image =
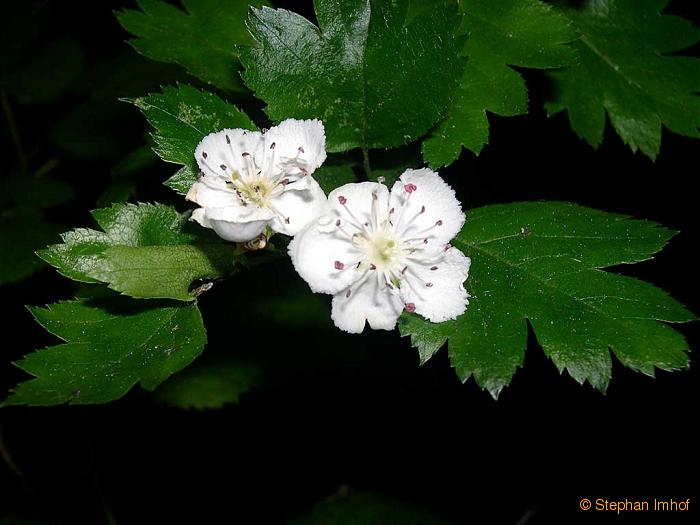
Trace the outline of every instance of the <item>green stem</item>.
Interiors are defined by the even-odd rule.
[[[20,173],[24,175],[27,171],[27,161],[22,146],[20,137],[6,92],[3,90],[0,95],[0,99],[4,116],[16,151],[20,170]]]
[[[364,170],[368,180],[372,180],[372,174],[369,156],[369,151],[367,147],[366,146],[362,148],[363,158],[363,162]]]

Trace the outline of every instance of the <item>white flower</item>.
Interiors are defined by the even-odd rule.
[[[465,217],[452,189],[434,172],[428,169],[405,171],[390,192],[385,185],[371,182],[347,184],[331,192],[328,199],[329,208],[295,237],[289,245],[289,252],[296,270],[308,283],[314,292],[332,294],[332,318],[337,327],[351,333],[362,333],[366,320],[373,329],[393,329],[402,311],[416,312],[434,323],[456,318],[466,310],[469,296],[462,285],[468,276],[470,261],[462,252],[448,244],[463,227]]]
[[[193,213],[192,218],[203,226],[214,229],[218,235],[227,240],[241,242],[253,239],[262,233],[268,224],[274,231],[293,236],[322,211],[326,203],[325,194],[311,175],[326,159],[324,126],[319,120],[302,120],[288,119],[264,133],[235,129],[226,129],[206,136],[195,149],[195,156],[202,175],[187,193],[187,199],[200,205]]]

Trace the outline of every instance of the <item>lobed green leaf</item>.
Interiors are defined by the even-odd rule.
[[[576,54],[568,44],[578,36],[568,19],[539,0],[466,0],[460,4],[465,17],[461,30],[468,37],[463,51],[468,60],[447,116],[423,143],[423,157],[434,168],[450,164],[458,158],[463,145],[477,155],[488,142],[489,132],[488,112],[501,116],[514,116],[528,113],[528,94],[523,77],[509,66],[545,69],[571,64],[576,61]]]
[[[319,0],[314,3],[319,26],[299,15],[282,9],[253,9],[247,23],[256,45],[241,49],[240,56],[245,67],[244,82],[267,104],[266,111],[272,120],[319,118],[325,123],[328,150],[333,153],[358,147],[373,148],[399,146],[422,135],[443,116],[456,86],[463,64],[459,56],[461,40],[454,37],[460,21],[456,8],[439,0],[427,0],[421,13],[410,10],[408,0]]]
[[[250,38],[244,24],[249,5],[259,6],[268,4],[263,0],[181,0],[184,10],[161,0],[137,0],[140,10],[125,9],[116,13],[117,19],[124,28],[138,38],[128,40],[136,51],[151,59],[181,65],[192,75],[219,88],[240,92],[245,90],[237,73],[238,65],[237,46],[249,43]]]
[[[660,289],[631,277],[600,271],[604,267],[648,260],[675,234],[651,221],[643,221],[565,203],[547,202],[529,202],[480,208],[469,213],[467,222],[453,244],[473,259],[466,287],[471,299],[467,312],[455,320],[435,325],[409,313],[402,317],[400,328],[403,335],[410,335],[424,363],[447,341],[451,364],[464,382],[472,375],[479,385],[496,397],[523,363],[528,321],[544,351],[561,372],[565,370],[580,383],[587,382],[605,392],[611,376],[610,349],[625,366],[652,376],[655,369],[678,370],[688,366],[688,347],[682,335],[659,321],[679,323],[694,320],[695,316]]]
[[[681,136],[700,138],[700,59],[688,56],[668,56],[700,41],[700,30],[682,18],[659,14],[668,2],[664,0],[587,0],[581,9],[566,9],[561,11],[572,20],[582,38],[572,44],[581,58],[578,64],[550,74],[553,84],[553,98],[545,105],[550,116],[566,109],[571,126],[578,135],[596,148],[602,143],[607,114],[615,130],[633,152],[639,150],[653,160],[660,151],[662,125]]]
[[[78,404],[105,403],[122,397],[137,383],[149,390],[153,390],[172,374],[188,366],[201,352],[206,342],[206,334],[197,305],[165,307],[138,308],[117,298],[98,301],[70,301],[51,305],[46,308],[29,308],[37,322],[65,342],[30,354],[15,364],[35,378],[16,386],[2,406],[17,405],[45,406],[65,403]]]

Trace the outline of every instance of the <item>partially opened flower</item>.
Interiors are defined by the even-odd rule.
[[[311,175],[326,159],[324,127],[320,121],[288,119],[264,133],[235,129],[226,129],[206,136],[196,148],[195,156],[202,175],[188,192],[187,199],[200,205],[193,213],[192,218],[203,226],[214,229],[218,235],[227,240],[241,242],[253,239],[259,235],[269,226],[276,232],[293,235],[319,214],[326,204],[325,194]]]
[[[329,208],[295,237],[288,248],[296,270],[308,283],[314,292],[332,294],[332,317],[337,327],[351,333],[362,332],[366,320],[373,329],[393,329],[402,311],[416,312],[434,323],[456,318],[466,310],[469,296],[462,285],[469,275],[470,259],[449,244],[464,224],[465,217],[452,189],[434,172],[428,169],[405,171],[390,192],[385,185],[371,182],[348,184],[338,188],[329,195]]]

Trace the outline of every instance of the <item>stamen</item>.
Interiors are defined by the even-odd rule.
[[[414,313],[416,309],[416,307],[414,303],[406,303],[405,306],[405,310],[410,313]]]
[[[230,145],[231,143],[230,139],[228,135],[225,135],[226,143]]]
[[[345,266],[341,261],[336,260],[334,263],[334,266],[336,270],[343,270]]]
[[[270,149],[274,150],[276,146],[276,143],[274,142],[270,145]]]
[[[429,288],[432,287],[433,287],[433,283],[429,282],[427,282],[426,281],[425,286]]]
[[[342,196],[338,196],[338,200],[341,205],[345,205],[347,201],[346,197]]]
[[[208,158],[208,154],[206,152],[202,152],[202,156],[205,160],[206,159]]]
[[[417,190],[417,186],[416,185],[412,183],[409,183],[404,185],[404,189],[408,194],[412,193]]]
[[[438,266],[433,266],[429,269],[432,271],[434,271],[438,269]]]
[[[225,170],[226,172],[227,168],[225,164],[221,164],[220,167],[224,172]]]
[[[353,239],[353,235],[351,234],[342,227],[341,219],[337,219],[335,225],[337,229],[338,229],[344,234],[351,240]]]
[[[426,208],[424,205],[421,208],[420,212],[419,213],[419,214],[423,214],[425,212]]]

